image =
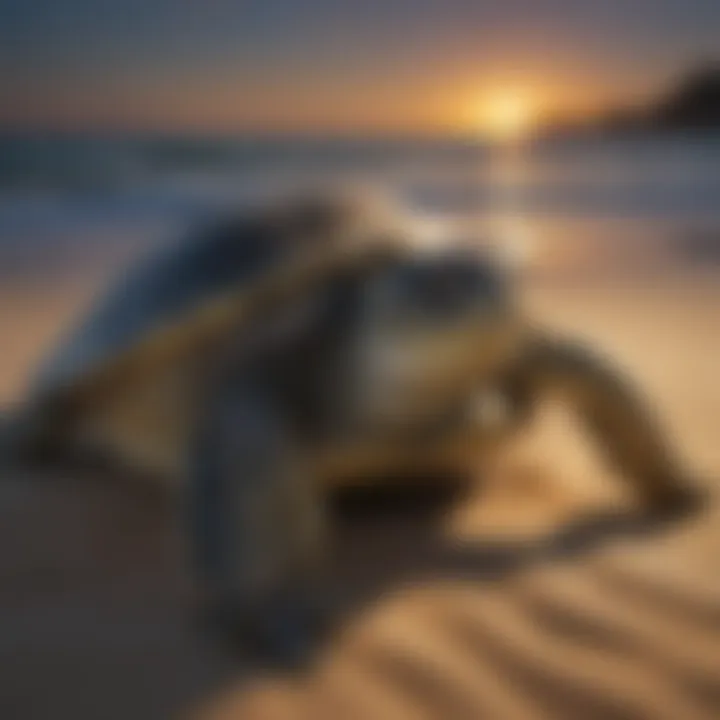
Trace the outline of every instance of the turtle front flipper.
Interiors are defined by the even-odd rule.
[[[227,388],[214,400],[200,434],[191,465],[188,505],[203,616],[213,630],[256,661],[290,667],[306,661],[316,645],[325,620],[320,616],[320,581],[323,569],[324,531],[323,509],[314,483],[308,481],[292,448],[292,441],[272,403],[260,391],[246,386],[238,388]]]
[[[554,395],[566,403],[600,445],[603,452],[619,472],[634,484],[646,502],[658,510],[681,513],[696,509],[700,501],[700,493],[680,467],[653,411],[623,374],[604,359],[582,346],[565,340],[544,336],[532,342],[523,359],[521,377],[535,396]]]

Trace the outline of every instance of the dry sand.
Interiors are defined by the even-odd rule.
[[[429,502],[345,516],[338,528],[336,587],[345,619],[314,665],[301,677],[259,675],[198,634],[188,621],[189,595],[172,503],[108,483],[61,476],[5,478],[0,491],[0,718],[142,719],[171,717],[344,719],[351,718],[626,719],[711,720],[720,716],[720,515],[713,506],[699,518],[662,529],[633,524],[635,534],[621,533],[619,523],[594,524],[584,519],[592,508],[615,507],[627,502],[616,478],[604,471],[565,418],[551,412],[537,430],[519,442],[489,473],[487,490],[442,511]],[[708,276],[557,284],[531,288],[528,299],[542,319],[596,341],[630,370],[658,405],[690,468],[710,487],[720,478],[720,386],[716,375],[720,335],[720,277]],[[17,396],[27,366],[82,295],[38,295],[19,291],[2,299],[2,347],[2,393],[7,401]]]

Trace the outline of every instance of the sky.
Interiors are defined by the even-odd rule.
[[[697,62],[720,55],[720,0],[253,0],[0,0],[0,123],[65,128],[202,131],[465,133],[477,126],[488,98],[512,94],[520,96],[538,118],[583,114],[616,104],[639,103],[663,90],[677,76]]]

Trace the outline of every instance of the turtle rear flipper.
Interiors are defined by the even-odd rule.
[[[0,418],[0,469],[4,475],[14,470],[42,464],[54,460],[62,455],[64,448],[63,436],[50,430],[50,426],[62,427],[49,421],[49,416],[44,412],[39,412],[33,407],[23,407],[14,412],[8,412]]]

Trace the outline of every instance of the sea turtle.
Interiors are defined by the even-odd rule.
[[[540,395],[558,389],[651,506],[674,507],[693,496],[651,417],[628,384],[602,360],[577,345],[540,330],[519,311],[508,274],[493,256],[450,247],[422,253],[413,248],[412,231],[390,215],[342,200],[309,199],[250,210],[217,224],[130,273],[80,328],[44,365],[15,426],[17,446],[47,455],[62,449],[98,453],[166,480],[186,493],[193,515],[192,536],[198,559],[200,593],[225,629],[252,633],[280,656],[308,629],[309,591],[322,567],[326,546],[323,495],[334,483],[364,482],[414,471],[462,472],[475,466],[479,453],[527,420]]]

